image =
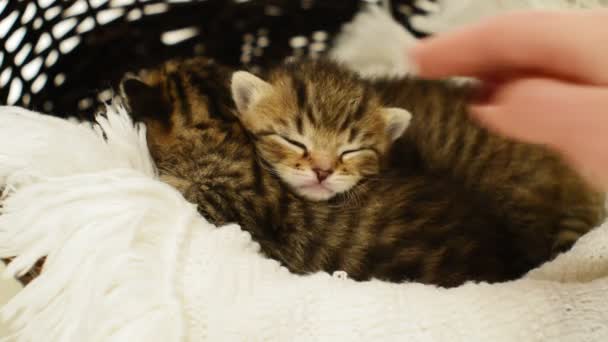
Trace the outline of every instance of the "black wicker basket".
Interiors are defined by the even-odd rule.
[[[158,1],[132,0],[81,0],[71,1],[49,0],[0,0],[0,104],[12,104],[61,116],[76,115],[88,119],[99,103],[110,98],[117,82],[125,72],[156,65],[170,58],[205,55],[225,64],[261,71],[264,67],[290,56],[319,56],[329,48],[333,36],[365,3],[376,2],[372,0],[215,0],[193,1],[176,0]],[[394,17],[408,27],[407,16],[417,11],[412,4],[414,0],[388,1],[377,0],[390,5]]]

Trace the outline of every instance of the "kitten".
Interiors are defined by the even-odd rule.
[[[501,214],[513,216],[533,229],[537,224],[537,216],[552,217],[562,229],[563,239],[556,243],[568,248],[580,234],[591,228],[590,222],[579,220],[578,208],[584,212],[588,206],[599,209],[603,196],[594,191],[556,154],[541,146],[519,143],[490,133],[469,118],[465,109],[475,91],[471,86],[406,78],[363,80],[353,73],[331,61],[317,60],[285,64],[270,71],[266,81],[243,71],[233,74],[231,88],[241,122],[253,136],[260,157],[294,190],[310,200],[323,200],[350,189],[365,178],[376,177],[382,168],[398,168],[408,171],[417,168],[437,177],[451,177],[470,191],[485,194]],[[318,182],[311,175],[318,164],[316,155],[322,155],[329,171],[335,170],[335,183],[317,176]],[[411,120],[410,111],[416,114]]]
[[[382,107],[377,98],[371,95],[371,90],[358,80],[356,76],[330,63],[291,63],[273,70],[267,82],[245,71],[236,72],[232,78],[231,89],[241,122],[255,138],[259,155],[293,191],[309,200],[326,200],[349,190],[363,179],[375,176],[387,161],[388,152],[393,142],[403,134],[411,118],[410,113],[404,109]]]
[[[537,201],[526,202],[524,196],[517,204],[528,211],[504,211],[494,192],[478,191],[449,174],[428,171],[419,158],[408,159],[409,167],[384,169],[374,177],[364,178],[348,192],[339,194],[327,201],[310,201],[292,192],[267,164],[258,162],[259,156],[252,137],[241,124],[230,96],[230,70],[199,59],[168,63],[144,78],[145,83],[132,79],[124,80],[122,87],[126,101],[134,116],[147,124],[150,149],[163,180],[179,189],[189,201],[197,204],[201,214],[216,225],[236,222],[261,245],[262,253],[279,261],[294,273],[344,270],[355,280],[375,278],[396,282],[413,281],[444,286],[455,286],[469,280],[494,282],[514,279],[554,256],[556,241],[560,241],[570,222],[577,222],[569,237],[576,237],[598,224],[603,214],[601,198],[567,179],[555,180],[564,184],[556,193],[571,193],[581,201],[574,211],[564,210],[563,216],[557,215],[550,201],[542,202],[547,206],[539,206]]]

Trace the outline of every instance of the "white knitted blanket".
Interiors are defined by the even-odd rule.
[[[449,290],[417,284],[391,284],[378,281],[354,282],[339,274],[292,275],[273,261],[263,257],[249,235],[233,225],[217,228],[206,222],[176,190],[158,181],[146,145],[143,127],[134,126],[122,108],[110,108],[94,127],[43,115],[14,107],[0,107],[0,188],[5,187],[0,210],[0,258],[16,256],[4,274],[10,277],[27,271],[42,255],[48,257],[42,274],[1,309],[2,317],[10,321],[14,333],[5,340],[11,341],[367,341],[608,341],[608,223],[587,234],[569,251],[517,281],[500,284],[468,284]]]
[[[48,255],[43,273],[2,309],[2,317],[12,320],[15,340],[22,341],[343,341],[607,341],[608,330],[608,225],[597,228],[578,242],[572,250],[517,281],[501,284],[469,284],[449,290],[416,284],[391,284],[378,281],[358,282],[322,273],[308,276],[293,275],[273,261],[263,257],[249,235],[234,225],[216,228],[197,215],[195,206],[185,201],[177,191],[157,180],[145,143],[143,128],[134,126],[121,108],[110,108],[106,118],[99,118],[99,126],[91,127],[13,107],[0,107],[0,181],[6,188],[0,220],[0,257],[17,256],[7,269],[7,277],[23,273],[41,256]]]

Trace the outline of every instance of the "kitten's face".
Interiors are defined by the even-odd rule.
[[[326,200],[339,193],[349,190],[363,178],[373,176],[379,172],[381,159],[379,148],[382,142],[374,137],[350,139],[348,131],[340,132],[328,132],[309,126],[300,132],[289,124],[267,122],[263,131],[256,131],[256,145],[259,154],[280,177],[285,182],[290,185],[295,192],[311,200]]]
[[[246,72],[238,72],[233,75],[232,82],[233,97],[238,109],[241,122],[255,136],[258,154],[269,167],[298,194],[310,200],[318,201],[330,199],[337,194],[348,191],[363,179],[372,177],[379,172],[392,141],[402,134],[410,120],[409,112],[401,109],[379,107],[373,95],[354,79],[344,78],[333,74],[332,70],[318,70],[313,64],[313,70],[294,70],[277,72],[266,82]]]

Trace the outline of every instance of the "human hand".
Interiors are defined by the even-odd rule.
[[[489,128],[507,136],[532,143],[544,144],[559,151],[589,180],[608,189],[608,10],[541,12],[536,11],[512,13],[485,20],[477,24],[424,40],[411,51],[412,58],[418,67],[418,75],[427,78],[440,78],[450,76],[466,76],[478,78],[484,86],[486,95],[480,102],[472,104],[470,108],[472,115]]]

